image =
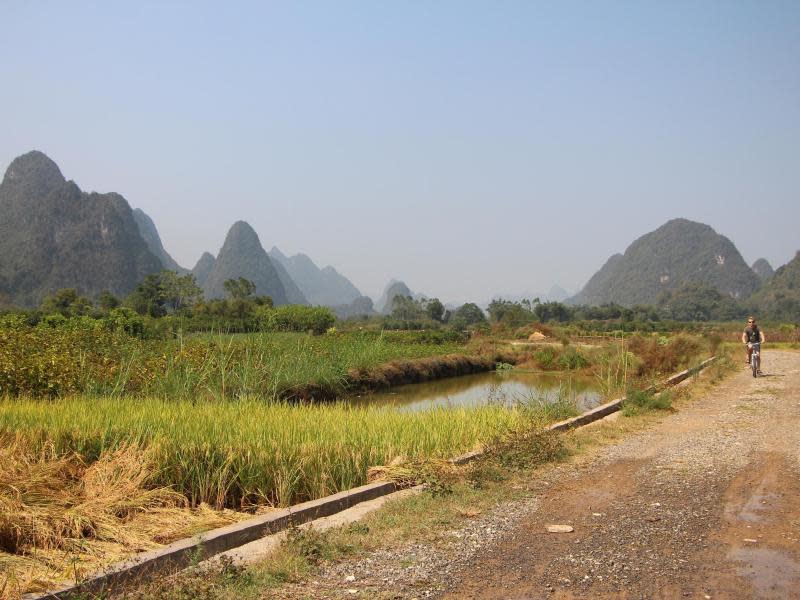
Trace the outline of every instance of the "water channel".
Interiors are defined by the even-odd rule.
[[[365,403],[382,406],[393,406],[401,410],[417,411],[433,407],[464,406],[476,406],[493,403],[511,406],[520,402],[535,401],[553,402],[562,396],[575,401],[579,411],[583,412],[599,404],[602,398],[595,382],[592,378],[573,377],[562,373],[536,373],[512,370],[489,372],[396,387],[386,391],[377,392],[350,399],[354,404]]]

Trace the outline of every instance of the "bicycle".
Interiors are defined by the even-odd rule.
[[[760,370],[760,342],[750,342],[747,347],[752,350],[750,361],[753,377],[758,377]]]

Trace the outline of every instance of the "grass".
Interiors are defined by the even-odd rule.
[[[374,368],[392,361],[408,361],[456,353],[468,353],[467,345],[420,334],[396,333],[352,332],[318,336],[295,333],[278,333],[195,335],[169,340],[143,340],[120,333],[79,329],[54,329],[23,326],[3,331],[0,346],[0,394],[58,397],[77,393],[119,397],[134,395],[178,399],[227,399],[249,396],[273,399],[289,396],[300,387],[310,385],[329,398],[345,393],[352,372]]]
[[[0,384],[6,396],[0,399],[0,441],[21,458],[14,476],[1,488],[12,523],[6,529],[16,566],[10,585],[20,589],[35,570],[30,557],[56,551],[82,562],[88,552],[106,558],[119,551],[144,548],[156,538],[148,514],[192,513],[179,507],[183,500],[199,518],[210,507],[250,510],[262,505],[285,506],[366,483],[371,467],[401,465],[409,481],[424,481],[444,498],[456,493],[464,516],[484,509],[477,497],[492,490],[513,472],[558,456],[558,444],[538,432],[539,426],[577,413],[566,389],[554,404],[527,397],[511,409],[494,404],[476,408],[439,408],[410,413],[368,406],[292,404],[279,399],[308,387],[336,395],[347,390],[356,377],[390,381],[407,377],[436,377],[443,365],[461,368],[452,351],[482,353],[492,366],[497,358],[493,343],[466,345],[417,335],[358,332],[315,337],[302,334],[263,334],[200,336],[160,342],[79,331],[54,333],[27,330],[3,337],[0,347]],[[587,353],[565,346],[547,360],[568,369],[593,369],[611,388],[626,383],[642,361],[621,343]],[[101,496],[112,512],[88,511],[87,478],[96,464],[123,464],[128,452],[138,452],[143,470],[106,480],[109,490],[122,490],[120,497]],[[230,570],[219,573],[238,582],[253,576],[261,583],[300,577],[309,564],[307,555],[288,548],[281,572],[241,576]],[[444,459],[486,445],[495,449],[490,462],[483,461],[467,476],[440,469]],[[649,342],[641,346],[650,353],[650,369],[659,370],[658,349],[665,344]],[[13,477],[24,480],[24,486],[13,484]],[[403,361],[418,361],[412,370]],[[101,544],[117,544],[106,551]]]
[[[626,395],[622,405],[622,415],[628,417],[633,416],[645,411],[662,410],[668,410],[672,408],[672,390],[667,390],[657,393],[653,390],[649,389],[645,390],[638,390],[630,389]]]
[[[79,579],[82,574],[134,550],[147,549],[177,528],[185,533],[189,527],[221,516],[200,503],[242,508],[264,503],[286,505],[347,489],[367,481],[370,466],[407,464],[406,474],[410,482],[424,481],[445,495],[451,491],[451,478],[439,466],[450,464],[442,459],[480,446],[512,443],[552,416],[530,405],[509,409],[494,405],[471,409],[443,408],[413,413],[336,404],[322,406],[274,404],[245,399],[234,402],[202,402],[76,397],[53,402],[20,398],[0,400],[0,437],[4,451],[0,484],[0,539],[7,554],[0,553],[0,564],[14,558],[5,584],[16,589],[38,587],[63,577]],[[306,563],[301,561],[269,576],[276,582],[299,576]],[[550,447],[527,443],[528,451],[542,453]],[[198,507],[190,512],[180,506],[187,504]]]

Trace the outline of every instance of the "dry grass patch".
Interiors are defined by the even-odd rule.
[[[235,513],[211,511],[208,507],[190,511],[184,496],[168,488],[152,486],[154,468],[150,453],[136,446],[128,445],[102,454],[98,460],[89,465],[76,453],[58,454],[50,444],[35,451],[21,438],[6,435],[0,442],[0,584],[0,598],[14,598],[26,591],[41,589],[63,580],[79,580],[91,572],[136,552],[154,548],[194,532],[238,520]]]

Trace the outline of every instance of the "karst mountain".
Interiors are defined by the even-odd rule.
[[[798,251],[793,259],[776,270],[771,278],[767,280],[759,291],[754,294],[750,300],[750,304],[757,310],[773,318],[796,322],[800,316],[800,251]]]
[[[766,281],[774,275],[774,271],[770,263],[764,258],[760,258],[753,263],[752,268],[753,272],[757,275],[762,282]]]
[[[621,254],[612,255],[578,294],[570,299],[570,303],[597,305],[613,302],[625,306],[655,303],[663,292],[675,289],[688,282],[701,282],[734,299],[745,299],[760,287],[759,278],[746,263],[732,242],[707,225],[685,219],[672,219],[657,229],[638,238]]]
[[[258,235],[249,224],[243,221],[237,221],[229,230],[222,247],[202,285],[205,297],[209,299],[226,297],[227,293],[224,287],[224,282],[229,279],[246,278],[256,285],[256,295],[269,296],[275,305],[289,304],[287,291],[273,263],[261,244]]]
[[[126,295],[147,275],[162,270],[161,260],[151,250],[141,235],[132,210],[125,198],[115,193],[88,193],[81,190],[75,182],[67,181],[56,164],[42,152],[32,151],[17,158],[10,164],[0,185],[0,292],[7,302],[26,307],[37,306],[45,296],[61,288],[77,288],[80,294],[94,297],[105,289],[117,295]]]

